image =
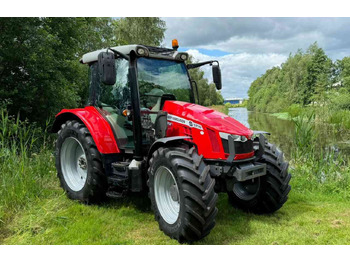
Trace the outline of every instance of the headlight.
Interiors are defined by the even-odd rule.
[[[179,57],[183,60],[186,60],[187,59],[187,55],[185,54],[183,54]]]
[[[228,136],[231,135],[233,137],[234,141],[242,142],[246,142],[248,139],[244,136],[234,135],[228,134],[230,133],[219,132],[220,137],[223,139],[224,139],[228,140]]]
[[[140,47],[138,47],[136,51],[139,56],[148,56],[148,50],[144,48]]]
[[[184,61],[187,60],[188,56],[188,54],[186,53],[177,53],[177,55],[175,57],[176,60],[180,60]]]

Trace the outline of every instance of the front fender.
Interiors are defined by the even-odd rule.
[[[90,132],[93,139],[98,149],[101,154],[106,154],[121,153],[117,145],[115,137],[112,129],[110,125],[107,120],[103,117],[95,107],[91,106],[84,107],[86,108],[73,109],[69,110],[65,109],[56,115],[56,118],[51,131],[55,133],[59,131],[62,124],[69,120],[77,120],[83,122]]]
[[[166,145],[175,144],[179,142],[182,142],[187,144],[196,145],[184,139],[192,139],[191,137],[187,136],[174,136],[172,137],[167,137],[156,140],[151,146],[148,152],[148,156],[147,160],[149,160],[152,156],[153,152],[159,148],[164,146]]]

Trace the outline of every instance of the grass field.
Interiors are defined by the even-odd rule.
[[[120,200],[110,200],[98,206],[92,205],[88,206],[68,199],[58,184],[52,151],[52,140],[30,126],[15,119],[10,119],[0,111],[0,244],[179,244],[174,240],[170,239],[161,232],[150,208],[150,203],[147,197],[134,195]],[[244,213],[231,207],[228,203],[226,194],[220,194],[218,205],[219,210],[216,226],[207,237],[195,244],[346,244],[350,243],[350,169],[347,161],[340,156],[326,155],[320,159],[317,152],[309,145],[311,132],[307,132],[309,127],[301,125],[299,132],[304,139],[298,142],[300,149],[291,161],[293,177],[291,181],[292,189],[287,203],[278,211],[271,215],[256,215]]]
[[[135,196],[120,200],[112,200],[100,206],[87,206],[67,199],[60,188],[56,185],[48,188],[52,193],[46,197],[36,200],[23,210],[18,211],[8,223],[3,232],[2,244],[179,244],[175,241],[170,239],[160,231],[151,211],[148,199]],[[259,215],[247,214],[233,208],[229,205],[225,194],[220,195],[218,206],[219,210],[216,226],[208,237],[195,244],[346,244],[350,243],[350,201],[344,201],[341,196],[331,196],[312,194],[305,195],[292,191],[289,200],[282,209],[272,215]]]

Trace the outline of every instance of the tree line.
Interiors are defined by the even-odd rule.
[[[52,117],[63,108],[74,108],[84,106],[88,87],[88,67],[80,64],[79,60],[84,53],[100,49],[105,47],[129,44],[142,44],[154,46],[160,46],[164,38],[166,25],[164,21],[156,17],[127,18],[118,19],[106,18],[0,18],[0,104],[6,104],[7,109],[11,115],[20,114],[20,118],[41,123]],[[196,70],[191,73],[198,83],[202,104],[208,105],[217,103],[217,99],[213,92],[212,87],[204,77],[202,71]]]
[[[248,109],[264,112],[275,112],[288,111],[289,108],[298,106],[302,107],[311,105],[324,106],[326,105],[336,109],[350,109],[350,57],[345,57],[341,60],[333,61],[325,54],[324,50],[314,43],[304,52],[300,49],[294,54],[290,54],[285,63],[268,70],[262,76],[257,78],[251,85],[248,92],[249,98],[248,105]]]

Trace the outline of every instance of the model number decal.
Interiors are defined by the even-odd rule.
[[[169,114],[167,114],[167,120],[169,121],[176,122],[181,124],[186,125],[192,128],[197,128],[195,129],[203,130],[203,127],[199,124],[195,123],[192,121],[176,116]]]

